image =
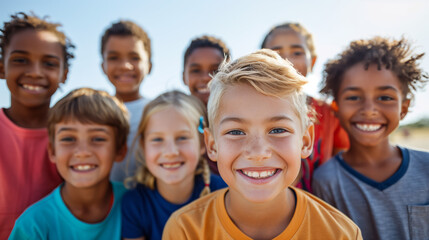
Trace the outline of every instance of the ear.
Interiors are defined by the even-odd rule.
[[[303,135],[302,140],[301,158],[306,158],[311,155],[313,149],[314,139],[314,125],[312,124],[309,125]]]
[[[104,74],[107,75],[105,68],[105,64],[104,59],[101,64],[101,68],[102,68]]]
[[[53,144],[50,142],[49,141],[48,148],[48,153],[50,161],[55,164],[56,163],[55,150]]]
[[[68,73],[68,68],[67,68],[65,69],[64,70],[63,75],[60,81],[60,83],[65,83],[67,79]]]
[[[310,68],[312,72],[314,66],[317,59],[317,58],[315,55],[313,58],[312,56],[311,63],[311,67]]]
[[[183,83],[187,86],[188,86],[188,82],[185,78],[185,71],[182,72],[182,77]]]
[[[128,148],[126,144],[124,144],[120,150],[116,152],[115,160],[113,161],[118,162],[119,162],[123,161],[127,153]]]
[[[0,61],[0,79],[5,79],[5,72],[4,65],[3,61]]]
[[[406,100],[402,101],[401,108],[400,119],[403,120],[407,114],[408,113],[408,109],[410,104],[410,99],[404,99]]]
[[[208,128],[205,128],[204,131],[204,139],[207,150],[207,154],[210,159],[215,162],[219,161],[218,160],[217,148],[214,137]]]

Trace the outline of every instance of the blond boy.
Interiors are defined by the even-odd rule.
[[[301,159],[311,154],[313,143],[313,125],[308,117],[308,111],[305,100],[305,96],[301,89],[306,82],[287,61],[271,50],[260,50],[221,67],[209,86],[211,93],[208,104],[209,123],[210,129],[205,129],[205,140],[209,158],[218,163],[219,171],[229,188],[215,192],[177,211],[168,221],[164,231],[163,239],[344,239],[361,239],[360,230],[350,219],[319,199],[301,190],[290,186],[299,173]]]

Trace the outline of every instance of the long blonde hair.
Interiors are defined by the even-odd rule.
[[[127,187],[134,187],[136,183],[140,183],[151,189],[155,189],[155,178],[148,168],[144,156],[144,151],[140,143],[144,140],[144,134],[150,119],[152,115],[169,107],[173,107],[183,115],[189,122],[191,126],[195,126],[195,132],[200,124],[200,119],[202,119],[203,128],[207,126],[207,120],[206,109],[203,103],[195,97],[183,93],[179,91],[171,91],[160,95],[145,106],[136,136],[133,141],[133,149],[135,149],[135,155],[138,165],[138,169],[135,175],[126,179],[125,183]],[[207,161],[204,156],[200,156],[195,172],[195,175],[202,175],[205,186],[200,196],[203,196],[210,193],[209,183],[210,185],[210,170]],[[200,144],[204,144],[202,136],[200,133],[199,138]]]

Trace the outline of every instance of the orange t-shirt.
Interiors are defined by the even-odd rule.
[[[47,150],[48,140],[48,136],[47,129],[27,129],[17,126],[4,114],[4,110],[0,108],[0,240],[7,239],[13,227],[15,221],[24,210],[30,205],[48,194],[63,181],[57,172],[55,165],[50,162]]]
[[[228,189],[221,189],[199,199],[175,212],[169,219],[164,229],[162,240],[167,240],[172,239],[176,240],[195,239],[251,239],[240,230],[233,222],[226,211],[224,199]],[[279,235],[273,239],[362,239],[360,229],[346,216],[331,206],[314,196],[302,190],[290,187],[295,192],[297,201],[295,212],[287,228]]]

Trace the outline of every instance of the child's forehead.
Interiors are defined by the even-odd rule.
[[[295,119],[299,119],[298,113],[295,109],[296,107],[290,95],[282,96],[273,96],[261,93],[249,84],[236,84],[226,89],[224,93],[220,98],[219,107],[217,117],[215,121],[218,125],[226,116],[234,116],[238,118],[257,118],[259,117],[264,118],[270,118],[284,116],[289,116]]]
[[[49,49],[60,51],[62,52],[62,48],[60,40],[55,34],[49,31],[45,30],[26,29],[15,33],[11,38],[8,45],[6,47],[11,50],[15,50],[15,48],[19,48],[23,50],[29,51],[33,51]]]
[[[70,117],[65,119],[64,119],[56,123],[55,126],[56,131],[58,131],[62,129],[73,130],[87,130],[100,129],[108,131],[113,131],[115,127],[102,123],[98,123],[87,120],[81,120]]]

